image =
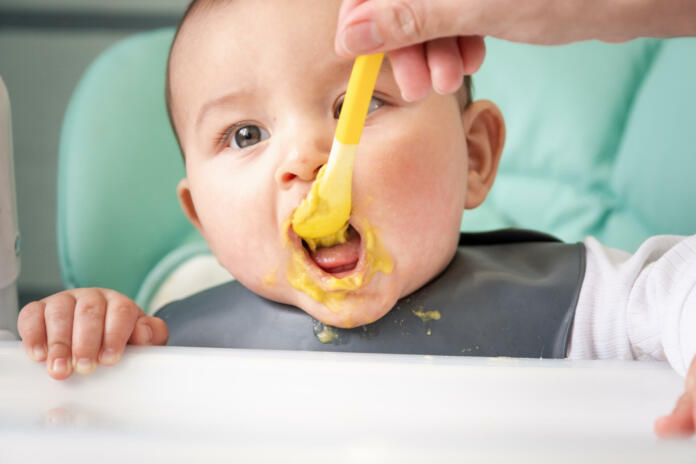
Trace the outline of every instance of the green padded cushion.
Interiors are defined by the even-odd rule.
[[[610,185],[617,198],[613,211],[597,234],[598,238],[608,243],[627,243],[634,247],[647,236],[660,233],[688,235],[696,233],[696,183],[693,179],[696,174],[696,38],[685,39],[674,39],[664,43],[635,100],[614,165],[614,170]]]
[[[696,188],[691,178],[696,169],[694,127],[696,39],[662,41],[643,39],[621,44],[588,42],[558,47],[539,47],[492,40],[487,41],[488,54],[482,70],[474,76],[475,97],[491,99],[499,105],[507,121],[508,137],[496,184],[482,208],[464,213],[462,229],[477,230],[508,226],[531,228],[549,232],[567,241],[581,240],[588,235],[595,235],[607,245],[632,250],[650,235],[665,233],[691,234],[696,232],[696,215],[686,213],[686,199],[694,203]]]
[[[537,47],[487,39],[488,55],[481,71],[474,76],[475,97],[492,99],[500,106],[507,122],[508,136],[498,179],[488,199],[480,208],[464,213],[462,230],[480,230],[512,226],[538,229],[572,242],[593,234],[609,245],[630,250],[648,236],[659,233],[696,233],[696,214],[691,213],[696,195],[696,185],[691,179],[696,169],[695,117],[696,99],[696,38],[665,41],[640,40],[618,45],[590,42],[558,47]],[[92,64],[78,86],[67,111],[60,145],[58,235],[61,268],[66,286],[106,286],[145,303],[168,272],[189,255],[206,251],[201,238],[181,213],[174,190],[185,171],[166,116],[163,95],[166,56],[174,30],[168,29],[138,34],[109,48]]]
[[[74,93],[66,114],[60,143],[58,211],[58,240],[60,261],[64,283],[69,287],[98,286],[112,288],[134,298],[150,272],[165,255],[185,242],[201,240],[181,212],[176,195],[177,182],[184,176],[184,169],[177,145],[168,122],[164,101],[164,80],[167,54],[174,30],[167,29],[137,35],[120,42],[106,51],[89,67]]]

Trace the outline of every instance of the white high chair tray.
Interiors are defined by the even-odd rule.
[[[340,463],[391,462],[573,462],[696,463],[696,440],[660,440],[652,434],[653,419],[672,409],[684,382],[666,363],[584,361],[267,351],[169,347],[129,347],[118,366],[97,369],[93,374],[56,382],[47,376],[44,365],[28,360],[19,342],[0,342],[0,462],[29,462],[184,462],[336,462]]]

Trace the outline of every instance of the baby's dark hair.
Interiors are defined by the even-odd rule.
[[[171,89],[170,71],[172,58],[172,53],[183,26],[189,17],[199,10],[205,7],[209,7],[219,3],[228,2],[232,0],[192,0],[186,9],[180,20],[170,47],[166,68],[165,85],[165,100],[168,117],[182,155],[185,159],[185,156],[177,130],[173,116],[173,101]],[[463,79],[462,87],[458,90],[456,95],[461,111],[463,111],[472,103],[472,81],[471,76],[466,75]]]

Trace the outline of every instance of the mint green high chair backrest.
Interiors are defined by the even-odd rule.
[[[592,42],[559,47],[538,47],[488,40],[488,56],[481,71],[474,76],[475,97],[495,100],[507,120],[508,136],[497,182],[485,204],[464,214],[463,231],[513,226],[539,229],[573,242],[591,234],[610,246],[632,250],[648,236],[660,233],[696,234],[696,182],[696,39],[679,39],[667,41],[641,40],[615,45]],[[138,34],[109,48],[90,66],[76,89],[66,114],[60,145],[58,212],[58,239],[61,269],[66,286],[101,286],[115,289],[145,304],[158,284],[182,261],[208,249],[180,210],[175,192],[177,183],[184,175],[184,167],[166,116],[164,93],[165,62],[174,30],[168,29]]]
[[[134,298],[156,285],[158,278],[152,273],[165,258],[176,259],[172,252],[185,245],[195,243],[202,247],[202,240],[181,212],[176,197],[176,185],[184,175],[184,166],[167,118],[164,96],[164,84],[167,54],[173,35],[173,29],[165,29],[133,36],[109,48],[89,67],[76,89],[67,110],[61,136],[58,181],[58,236],[59,258],[64,284],[68,287],[98,286],[114,289]]]

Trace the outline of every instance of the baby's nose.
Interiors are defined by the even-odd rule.
[[[292,150],[279,167],[275,176],[276,182],[283,188],[290,188],[294,181],[298,179],[305,182],[312,182],[316,177],[319,170],[326,162],[328,158],[328,153],[315,149],[313,150],[305,150],[301,152],[298,150]]]

